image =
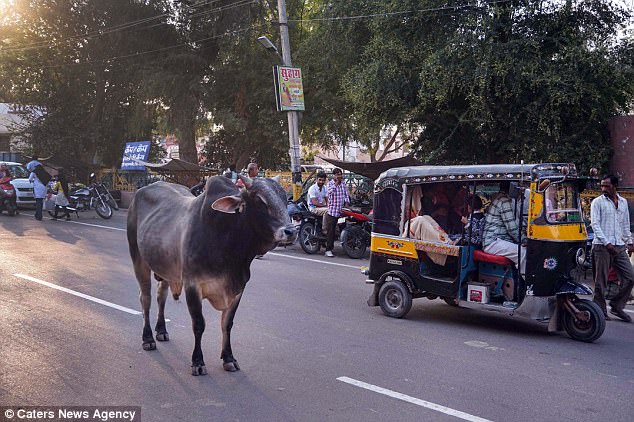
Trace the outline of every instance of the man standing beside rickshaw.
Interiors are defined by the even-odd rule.
[[[607,286],[608,274],[610,267],[614,268],[623,284],[621,289],[609,303],[611,308],[610,313],[627,322],[632,322],[631,317],[623,311],[634,284],[634,272],[628,256],[634,251],[632,236],[630,229],[629,213],[627,201],[616,192],[618,178],[613,175],[606,175],[602,179],[600,184],[602,195],[594,199],[591,204],[591,223],[594,234],[592,250],[595,269],[595,277],[594,300],[604,312],[606,320],[611,319],[608,315],[605,297]]]

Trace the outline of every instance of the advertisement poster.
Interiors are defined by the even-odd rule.
[[[300,68],[280,66],[274,66],[274,74],[277,111],[301,111],[305,110],[301,70]]]
[[[125,147],[122,161],[121,170],[145,170],[145,167],[134,160],[138,160],[147,161],[149,155],[150,147],[150,141],[141,141],[139,142],[128,142]]]

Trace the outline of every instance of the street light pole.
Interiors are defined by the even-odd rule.
[[[299,124],[298,111],[288,110],[288,120],[291,167],[292,174],[293,196],[294,200],[297,200],[301,194],[302,180],[301,178],[300,163]],[[278,7],[280,31],[282,55],[283,66],[292,66],[290,48],[290,44],[286,6],[285,0],[278,0]]]

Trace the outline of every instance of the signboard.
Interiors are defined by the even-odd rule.
[[[125,147],[121,166],[121,170],[145,170],[145,167],[133,160],[138,160],[147,161],[149,155],[150,147],[150,141],[141,141],[139,142],[128,142]]]
[[[301,111],[305,110],[303,88],[301,72],[300,68],[281,66],[273,66],[276,97],[277,111],[287,111],[292,110],[297,111]]]

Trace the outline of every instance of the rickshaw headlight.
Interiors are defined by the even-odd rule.
[[[576,261],[579,266],[584,266],[586,262],[586,253],[584,248],[579,248],[576,253]]]

